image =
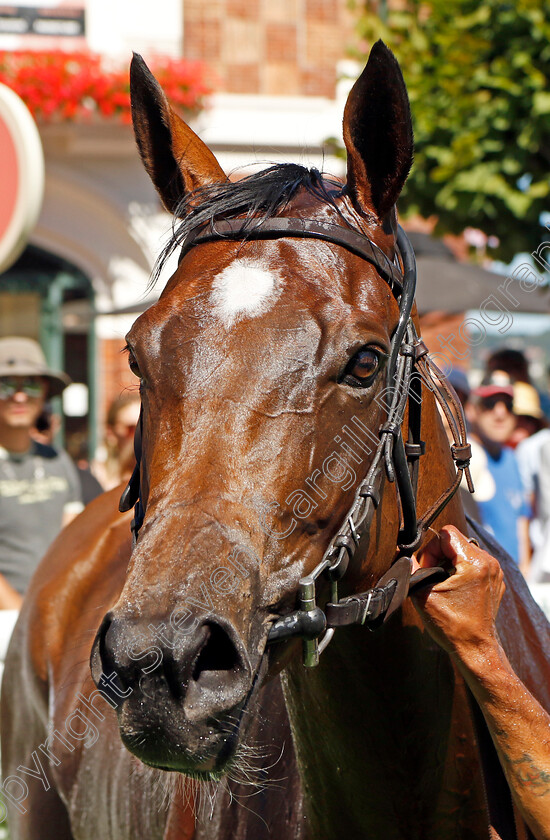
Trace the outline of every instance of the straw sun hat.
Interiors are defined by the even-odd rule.
[[[49,385],[48,397],[58,396],[72,380],[63,372],[50,369],[47,364],[44,354],[39,344],[32,339],[19,337],[0,338],[0,377],[23,377],[32,376],[41,377],[47,380]]]
[[[534,387],[527,383],[518,381],[513,384],[513,413],[519,416],[528,416],[537,419],[542,419],[544,415],[541,407],[539,395]]]

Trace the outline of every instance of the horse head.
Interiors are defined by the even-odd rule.
[[[298,582],[315,569],[341,525],[375,455],[379,429],[387,417],[388,363],[400,313],[390,278],[396,266],[396,203],[412,162],[412,132],[408,100],[401,72],[391,52],[379,41],[347,99],[343,128],[348,157],[346,186],[294,164],[275,166],[235,183],[229,182],[210,150],[174,112],[140,57],[133,58],[131,80],[133,122],[141,158],[165,205],[177,218],[173,245],[182,245],[181,262],[156,303],[137,319],[127,337],[130,367],[139,379],[142,403],[139,503],[144,514],[120,598],[104,618],[92,651],[92,673],[99,688],[115,690],[120,733],[125,745],[148,765],[214,779],[230,765],[244,736],[259,685],[296,652],[296,642],[266,646],[271,626],[295,608]],[[348,593],[374,583],[395,558],[400,515],[395,489],[384,481],[365,546],[347,572],[345,583]],[[370,261],[358,252],[360,237],[377,256]],[[315,231],[336,231],[336,241],[310,234]],[[308,235],[297,235],[301,222]]]

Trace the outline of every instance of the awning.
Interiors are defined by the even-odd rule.
[[[454,313],[464,312],[469,309],[478,309],[487,303],[487,309],[496,309],[487,301],[493,296],[512,312],[518,312],[550,314],[550,284],[530,291],[524,291],[517,280],[513,280],[505,286],[507,291],[520,305],[514,305],[499,288],[506,280],[505,276],[491,272],[470,263],[459,262],[445,244],[440,240],[426,234],[412,233],[407,234],[416,253],[418,277],[416,300],[420,314],[435,311]]]

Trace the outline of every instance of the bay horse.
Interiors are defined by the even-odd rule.
[[[181,247],[180,264],[155,304],[138,318],[127,337],[129,365],[140,381],[142,412],[136,446],[139,466],[121,500],[123,511],[134,506],[132,545],[128,514],[117,513],[115,491],[97,499],[59,536],[34,577],[10,646],[3,691],[3,794],[14,840],[75,840],[268,838],[436,840],[493,838],[467,689],[445,653],[432,642],[407,595],[408,555],[445,523],[469,530],[455,488],[468,459],[461,421],[442,400],[457,437],[451,454],[435,402],[446,389],[430,367],[412,308],[411,257],[396,226],[395,205],[411,166],[413,146],[409,103],[400,70],[390,51],[379,41],[348,98],[343,127],[348,157],[346,186],[298,165],[279,165],[230,184],[213,154],[174,112],[140,57],[133,57],[131,79],[133,122],[141,158],[165,205],[176,218],[172,247]],[[499,632],[514,668],[543,706],[550,709],[550,630],[512,562],[504,558],[507,591],[499,613]],[[196,811],[195,798],[211,784],[221,785],[209,811]],[[257,797],[245,798],[247,780],[261,783]]]

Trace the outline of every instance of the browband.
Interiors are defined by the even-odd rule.
[[[182,249],[179,259],[179,263],[190,249],[196,245],[223,239],[235,240],[276,239],[287,236],[291,237],[320,239],[340,246],[371,263],[388,283],[396,296],[402,294],[404,282],[403,274],[397,266],[393,264],[383,250],[363,234],[336,224],[295,217],[277,217],[252,225],[248,219],[234,219],[215,221],[191,230],[182,243]]]

